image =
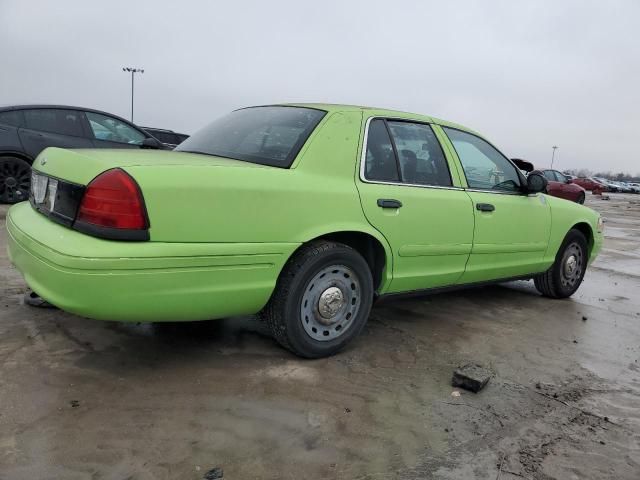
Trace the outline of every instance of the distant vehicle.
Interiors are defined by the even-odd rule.
[[[586,189],[579,185],[572,182],[574,181],[561,172],[554,170],[548,169],[546,170],[538,171],[548,179],[547,193],[553,196],[566,199],[583,205],[586,197]]]
[[[619,186],[619,187],[623,193],[638,193],[635,188],[631,186],[625,182],[619,181],[615,181],[614,183]]]
[[[617,185],[613,182],[607,179],[600,177],[593,177],[593,179],[601,183],[605,184],[610,192],[620,192],[621,190],[620,186]]]
[[[640,183],[629,183],[627,184],[635,190],[635,193],[640,193]]]
[[[609,191],[608,186],[598,181],[591,177],[579,177],[574,179],[573,178],[573,183],[580,186],[589,191],[592,191],[593,194],[600,194]]]
[[[164,148],[162,144],[151,135],[128,121],[111,114],[91,109],[57,105],[4,106],[0,110],[0,203],[15,203],[28,199],[31,175],[31,165],[38,154],[47,147],[78,148]]]
[[[174,148],[188,138],[189,138],[189,135],[174,132],[174,131],[166,129],[162,129],[147,127],[140,127],[142,128],[154,137],[170,148]]]

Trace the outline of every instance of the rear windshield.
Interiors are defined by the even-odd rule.
[[[308,137],[327,112],[309,108],[280,106],[267,106],[237,110],[215,121],[191,136],[177,147],[175,151],[191,152],[230,158],[255,163],[285,168],[290,166]]]

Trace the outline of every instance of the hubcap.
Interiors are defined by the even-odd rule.
[[[357,276],[349,267],[342,265],[333,265],[320,270],[307,284],[300,305],[300,318],[305,332],[313,339],[319,341],[328,341],[337,338],[345,333],[350,327],[359,310],[361,302],[360,297],[360,283]]]
[[[583,255],[583,251],[577,243],[572,243],[567,248],[564,255],[561,272],[561,282],[563,286],[575,286],[581,279],[583,271],[583,266],[584,262]]]
[[[344,297],[341,290],[337,287],[328,287],[321,295],[318,304],[318,309],[320,314],[323,319],[329,320],[326,324],[334,323],[333,319],[341,308],[344,306]]]

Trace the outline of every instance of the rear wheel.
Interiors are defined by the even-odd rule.
[[[586,237],[578,230],[570,230],[556,256],[556,260],[549,270],[535,278],[534,283],[538,291],[545,296],[552,298],[566,298],[572,295],[579,287],[584,277],[588,260],[588,251]]]
[[[584,204],[585,200],[585,193],[583,192],[581,192],[577,200],[575,201],[580,204]]]
[[[26,200],[28,199],[30,186],[31,166],[25,161],[16,157],[0,157],[0,203],[7,203],[11,204]]]
[[[302,357],[317,358],[335,354],[360,333],[369,315],[373,299],[373,284],[371,272],[367,263],[357,251],[343,244],[326,241],[317,241],[304,246],[290,259],[281,274],[272,297],[262,313],[268,324],[273,336],[281,345]]]

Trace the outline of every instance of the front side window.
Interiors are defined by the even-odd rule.
[[[554,173],[554,171],[550,170],[545,170],[543,173],[545,177],[548,181],[557,181],[557,179]]]
[[[115,118],[108,116],[92,112],[85,112],[94,137],[94,139],[136,145],[141,145],[145,138],[144,134],[127,124]]]
[[[556,171],[554,171],[557,181],[564,183],[566,183],[568,179],[565,175],[560,172]]]
[[[516,192],[520,190],[520,180],[515,166],[501,153],[486,141],[472,134],[451,128],[443,127],[445,132],[452,143],[461,162],[469,188],[483,190],[488,190],[510,192]]]
[[[308,108],[283,106],[268,106],[248,108],[235,111],[215,121],[199,131],[180,144],[175,150],[223,157],[255,163],[285,168],[290,167],[303,145],[326,113],[325,111]]]
[[[59,109],[32,109],[24,111],[25,125],[29,129],[71,136],[83,136],[82,121],[81,113],[75,110]]]
[[[446,159],[438,141],[433,131],[429,125],[413,123],[402,121],[387,121],[397,152],[403,183],[432,186],[451,186],[452,184]]]

